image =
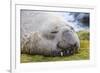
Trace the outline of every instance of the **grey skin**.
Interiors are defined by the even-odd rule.
[[[33,18],[30,14],[30,12],[32,13],[32,11],[27,11],[23,10],[22,9],[21,20],[21,53],[34,54],[42,55],[47,56],[62,56],[71,55],[75,53],[78,53],[80,46],[80,42],[78,37],[76,33],[73,28],[74,27],[71,27],[69,23],[65,21],[62,17],[57,15],[58,14],[52,13],[40,13],[36,15]],[[25,23],[27,19],[28,18],[27,24],[25,24]],[[38,28],[36,30],[32,29],[34,28]],[[42,22],[41,20],[40,16],[41,18],[42,16]],[[33,22],[28,22],[28,21],[32,21]],[[24,12],[24,15],[22,15],[23,14]],[[28,14],[29,12],[29,15],[26,14]],[[33,19],[36,18],[38,19]],[[30,25],[31,27],[28,26]],[[25,21],[24,19],[25,17]]]

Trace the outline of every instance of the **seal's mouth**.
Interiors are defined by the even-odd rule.
[[[62,48],[64,47],[59,46],[59,43],[57,46],[61,51],[60,52],[60,56],[65,56],[72,55],[79,52],[78,51],[77,43],[73,44],[75,45],[71,45],[70,43],[69,47],[67,47],[65,48],[66,47]]]
[[[74,54],[77,53],[77,49],[75,48],[69,48],[63,49],[61,48],[57,51],[53,51],[51,52],[51,56],[69,56]]]
[[[78,53],[79,49],[79,46],[78,48],[77,43],[73,44],[74,45],[69,44],[69,46],[65,47],[61,47],[63,46],[59,45],[59,42],[57,45],[57,50],[50,50],[52,51],[48,54],[45,54],[45,56],[68,56]]]
[[[70,48],[69,49],[63,50],[60,52],[60,56],[65,56],[72,55],[76,52],[73,51],[75,50]]]

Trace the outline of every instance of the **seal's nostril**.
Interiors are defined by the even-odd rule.
[[[75,48],[77,45],[77,43],[75,43],[74,46]]]
[[[59,48],[61,47],[59,46],[60,42],[58,42],[57,45],[58,49]]]

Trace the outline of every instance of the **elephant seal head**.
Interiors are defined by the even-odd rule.
[[[44,41],[47,40],[51,42],[53,44],[49,46],[49,43],[47,48],[52,48],[52,55],[62,55],[60,56],[66,55],[70,55],[78,52],[80,46],[80,42],[78,36],[75,31],[73,27],[68,25],[70,23],[64,23],[64,25],[60,26],[56,26],[55,27],[56,23],[59,24],[58,22],[56,22],[53,26],[52,30],[43,29],[46,31],[44,32],[45,31],[41,31],[41,35],[44,39]],[[64,22],[60,22],[60,25],[62,23]]]

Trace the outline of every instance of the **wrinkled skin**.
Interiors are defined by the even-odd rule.
[[[21,53],[33,54],[37,54],[47,56],[62,56],[71,55],[75,53],[78,53],[80,46],[79,38],[78,37],[75,31],[74,32],[74,28],[70,26],[71,25],[63,20],[65,19],[60,18],[62,17],[56,16],[57,15],[51,13],[51,14],[49,13],[41,13],[40,16],[37,16],[37,18],[40,17],[43,17],[41,16],[45,17],[46,19],[40,23],[37,23],[37,25],[42,28],[38,28],[37,26],[37,30],[36,31],[32,30],[31,30],[32,26],[30,29],[31,31],[27,31],[29,32],[24,34],[23,30],[24,28],[24,32],[25,31],[24,27],[21,27]],[[25,26],[25,21],[21,21],[23,22],[20,24]],[[45,24],[44,23],[45,21],[49,22]],[[34,25],[32,22],[31,25]],[[42,15],[44,14],[44,16]],[[32,27],[34,28],[34,26]],[[22,17],[23,19],[23,16]],[[39,19],[38,20],[39,22]]]

